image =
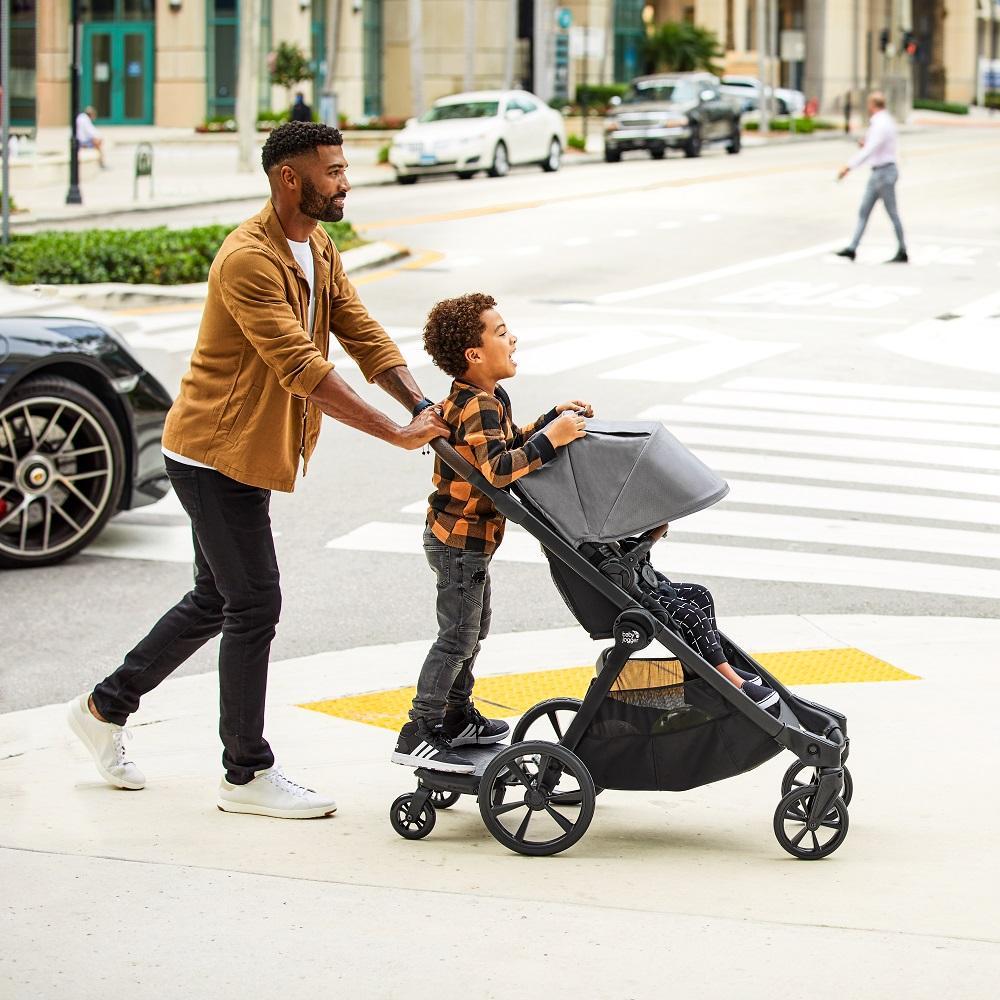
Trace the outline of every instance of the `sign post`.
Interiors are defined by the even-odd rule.
[[[555,18],[558,31],[554,35],[554,77],[553,98],[562,101],[569,101],[569,60],[570,40],[569,31],[572,25],[572,10],[567,7],[561,7],[556,10]]]

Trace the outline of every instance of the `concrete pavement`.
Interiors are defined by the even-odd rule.
[[[991,620],[816,615],[735,617],[723,623],[730,635],[755,651],[856,649],[919,679],[811,684],[805,696],[847,711],[856,789],[848,838],[835,855],[814,865],[793,860],[775,842],[770,825],[787,753],[745,776],[685,793],[605,792],[584,840],[559,858],[529,859],[510,854],[486,833],[473,800],[464,797],[422,842],[404,842],[390,828],[387,815],[393,797],[414,787],[410,772],[387,762],[394,736],[386,730],[302,707],[305,703],[410,685],[428,640],[326,653],[272,664],[267,734],[290,774],[336,795],[340,809],[333,819],[298,823],[220,814],[213,806],[218,775],[217,678],[212,673],[169,681],[147,698],[135,718],[133,751],[150,782],[142,792],[121,792],[101,784],[85,751],[66,728],[62,704],[0,716],[0,869],[4,890],[0,995],[86,999],[124,990],[133,998],[199,996],[209,980],[213,997],[310,996],[329,988],[351,997],[660,997],[665,991],[712,997],[770,998],[790,973],[791,996],[813,996],[821,983],[847,998],[985,998],[1000,975],[1000,916],[995,889],[1000,868],[992,844],[1000,809],[971,761],[989,761],[992,748],[991,654],[1000,639],[1000,623]],[[478,670],[483,678],[586,665],[601,647],[577,628],[490,637]]]

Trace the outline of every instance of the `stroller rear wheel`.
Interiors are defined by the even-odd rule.
[[[593,817],[595,805],[594,784],[587,768],[575,754],[560,745],[541,741],[530,741],[516,744],[498,754],[486,768],[479,787],[479,806],[485,825],[496,840],[512,851],[531,856],[550,856],[568,849],[584,835]]]
[[[786,795],[792,789],[818,783],[819,777],[818,770],[813,766],[795,762],[787,769],[783,777],[781,785],[781,795]],[[844,786],[841,795],[845,805],[850,805],[853,795],[853,778],[848,768],[844,765],[843,770]]]
[[[540,702],[528,709],[515,726],[511,739],[512,744],[521,742],[527,739],[560,742],[582,703],[580,699],[568,697],[557,697]],[[604,789],[595,785],[595,794],[600,795]]]
[[[791,789],[781,800],[774,814],[774,833],[781,847],[794,857],[805,860],[817,860],[828,856],[837,850],[847,835],[849,822],[847,806],[841,797],[835,798],[826,814],[820,819],[810,819],[812,799],[819,788],[815,784]]]
[[[390,821],[394,830],[405,839],[416,840],[424,838],[433,830],[436,819],[436,811],[429,798],[416,812],[412,809],[414,793],[406,793],[396,798],[390,808]]]

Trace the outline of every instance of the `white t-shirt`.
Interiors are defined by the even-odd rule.
[[[314,322],[315,310],[314,279],[314,263],[311,248],[309,241],[301,242],[293,241],[289,239],[288,243],[291,251],[306,277],[310,292],[308,315],[309,333],[311,337]],[[165,449],[161,448],[162,453],[167,457],[179,463],[200,468],[211,469],[212,467]]]
[[[288,239],[288,244],[295,259],[305,274],[309,288],[308,327],[308,334],[312,335],[315,311],[314,278],[314,263],[311,248],[309,241],[299,242]]]

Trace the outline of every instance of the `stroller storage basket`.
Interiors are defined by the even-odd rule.
[[[737,711],[706,682],[688,673],[677,659],[633,659],[627,663],[587,729],[576,751],[589,769],[597,785],[612,789],[681,791],[716,781],[753,769],[780,752],[783,747]]]

